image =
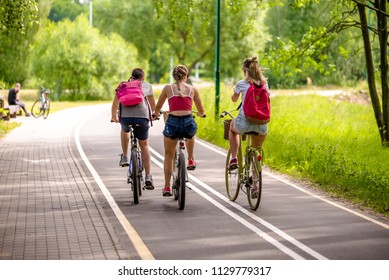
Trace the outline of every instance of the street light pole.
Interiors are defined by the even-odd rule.
[[[220,92],[220,61],[219,63],[220,57],[220,0],[216,0],[216,36],[215,45],[216,43],[215,50],[215,91],[216,89],[215,98],[215,119],[218,119],[219,115]]]
[[[93,6],[92,1],[93,0],[80,0],[79,3],[81,4],[85,4],[83,3],[88,4],[89,2],[89,17],[90,27],[92,27],[92,21],[93,17],[92,13],[93,11],[92,4]]]
[[[90,18],[90,27],[92,27],[93,26],[92,21],[93,18],[92,13],[92,9],[93,11],[92,6],[92,0],[89,0],[90,12],[89,14]]]

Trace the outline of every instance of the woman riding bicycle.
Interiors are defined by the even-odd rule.
[[[130,80],[140,80],[142,83],[142,90],[146,98],[140,104],[133,106],[125,106],[119,103],[118,98],[116,95],[113,101],[111,110],[112,114],[111,122],[120,122],[121,126],[121,134],[120,134],[122,150],[119,166],[125,167],[129,165],[128,152],[130,125],[134,125],[134,135],[138,140],[140,146],[142,162],[145,169],[145,189],[154,189],[151,173],[151,160],[149,148],[147,140],[148,138],[148,133],[150,125],[150,118],[151,112],[155,106],[155,100],[151,84],[144,81],[144,71],[140,68],[134,68]],[[117,114],[119,107],[119,117]]]
[[[160,115],[160,111],[167,98],[170,112],[163,131],[164,139],[165,158],[164,163],[165,186],[163,190],[163,196],[171,196],[170,182],[173,170],[173,163],[175,152],[176,143],[179,138],[187,138],[186,145],[188,152],[188,166],[195,166],[193,153],[194,153],[194,136],[197,131],[197,126],[192,115],[192,106],[194,101],[199,116],[204,116],[204,110],[198,90],[194,87],[186,83],[188,76],[188,70],[186,66],[182,65],[178,65],[173,70],[172,74],[176,82],[169,85],[165,85],[158,100],[154,113],[156,120]]]
[[[244,117],[243,102],[238,115],[231,123],[229,133],[229,138],[230,148],[232,156],[229,165],[229,169],[236,169],[238,166],[238,161],[237,156],[239,145],[239,134],[243,134],[247,133],[251,134],[252,147],[262,147],[266,137],[268,129],[268,124],[261,125],[250,122]],[[242,68],[245,79],[238,81],[235,87],[231,98],[233,102],[237,102],[239,100],[239,96],[242,95],[241,101],[244,102],[245,96],[251,84],[256,83],[257,85],[264,84],[267,88],[267,81],[262,72],[256,57],[253,57],[244,59]]]

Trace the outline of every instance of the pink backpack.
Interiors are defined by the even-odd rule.
[[[121,82],[116,89],[116,94],[120,103],[125,106],[132,106],[137,105],[141,103],[145,97],[142,90],[142,82],[138,80],[130,80],[132,81],[125,82]]]
[[[271,111],[269,94],[264,84],[261,83],[259,86],[254,83],[248,89],[244,99],[243,108],[246,119],[250,122],[255,123],[261,125],[268,123],[270,120]]]

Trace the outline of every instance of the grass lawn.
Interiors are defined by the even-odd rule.
[[[264,145],[265,153],[265,164],[273,170],[287,174],[295,178],[307,180],[334,197],[345,198],[362,207],[368,207],[389,217],[389,150],[382,147],[371,106],[336,100],[329,96],[325,97],[313,94],[295,96],[274,94],[272,98],[272,118],[269,124],[269,133]],[[223,139],[223,125],[222,120],[215,120],[214,113],[214,91],[210,89],[201,91],[203,102],[207,108],[207,119],[198,121],[199,130],[198,136],[214,144],[228,149],[228,141]],[[229,111],[235,109],[239,103],[234,104],[229,100],[233,88],[227,88],[222,91],[220,99],[220,111],[225,110]]]

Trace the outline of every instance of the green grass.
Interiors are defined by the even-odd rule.
[[[310,181],[333,196],[347,199],[363,207],[370,208],[389,216],[389,149],[382,148],[371,106],[345,102],[339,102],[331,97],[323,97],[315,95],[303,95],[295,96],[275,95],[272,99],[272,118],[269,124],[269,132],[264,147],[266,155],[264,163],[272,169],[289,175],[293,177]],[[207,109],[207,120],[198,120],[199,131],[198,136],[224,148],[228,148],[228,141],[223,139],[223,126],[221,120],[214,121],[214,93],[212,89],[202,91],[202,99]],[[233,104],[230,100],[230,94],[233,88],[226,88],[221,95],[220,110],[233,110],[239,104]]]
[[[0,120],[0,138],[4,137],[5,135],[15,128],[21,125],[19,124],[21,123],[13,122],[12,122]]]

